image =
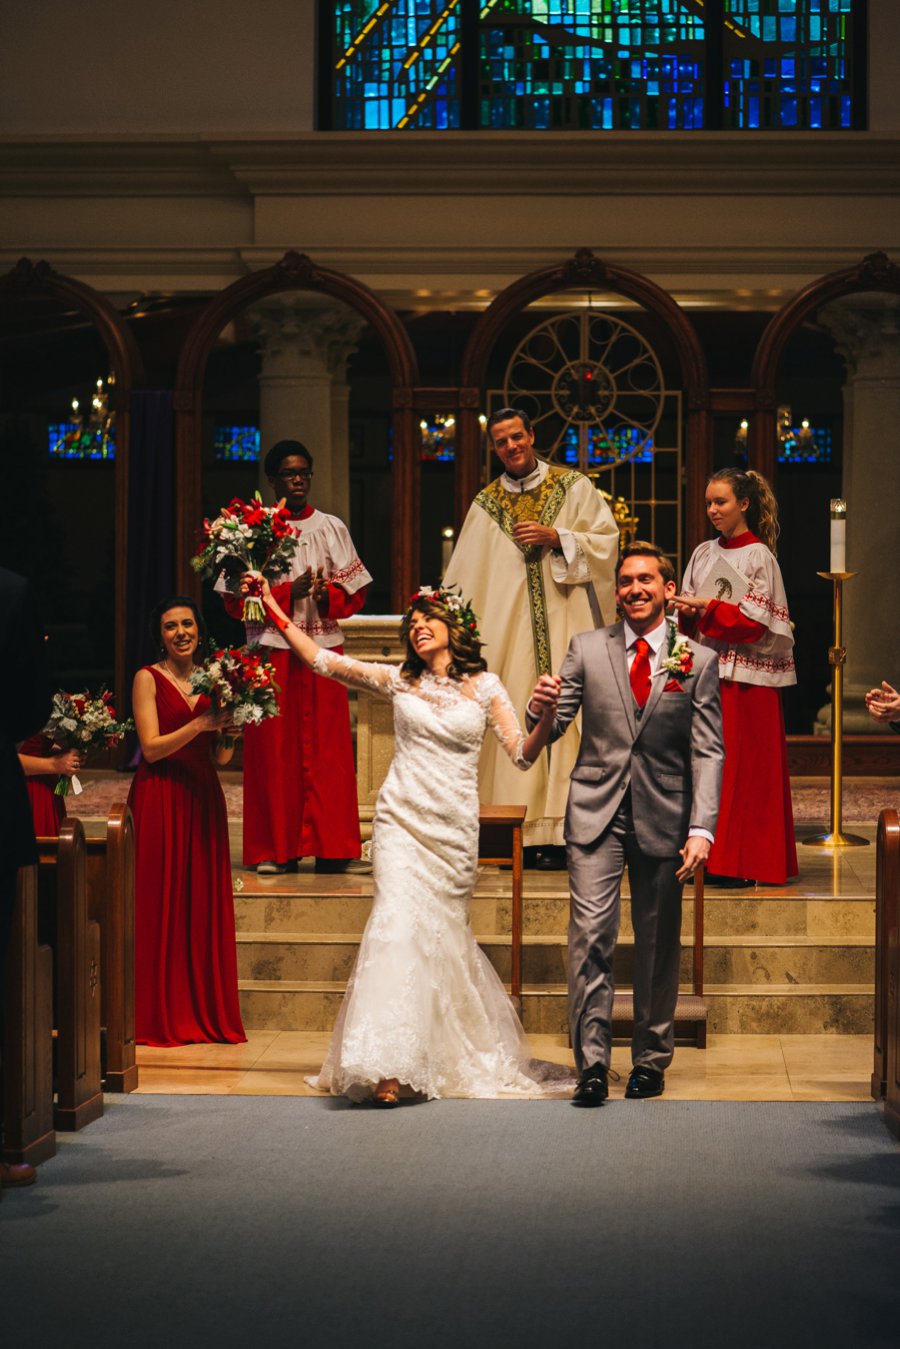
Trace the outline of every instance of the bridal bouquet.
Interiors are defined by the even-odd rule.
[[[249,503],[235,497],[213,520],[203,519],[204,546],[191,560],[192,567],[204,577],[215,577],[223,570],[231,580],[248,571],[262,572],[270,581],[289,570],[299,540],[289,528],[291,514],[282,501],[273,506],[265,506],[258,491]],[[265,624],[265,618],[259,582],[255,580],[244,600],[243,618],[246,623]]]
[[[275,669],[264,657],[263,649],[259,645],[220,649],[215,652],[207,663],[194,671],[191,678],[193,692],[207,694],[214,712],[228,711],[230,722],[237,726],[256,725],[271,717],[279,715],[276,696],[280,690],[274,679]],[[228,737],[223,737],[223,744],[230,748],[234,742]]]
[[[53,696],[51,715],[42,734],[60,749],[75,750],[85,753],[94,748],[108,749],[118,744],[125,732],[134,728],[133,720],[117,721],[111,693],[103,689],[98,696],[93,697],[86,691],[82,694],[70,694],[60,690]],[[76,793],[81,790],[77,778],[61,775],[54,788],[54,794],[66,796],[73,785]]]

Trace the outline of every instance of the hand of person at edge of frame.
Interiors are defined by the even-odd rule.
[[[866,707],[872,717],[878,721],[891,722],[900,720],[900,692],[885,681],[882,681],[881,687],[870,690],[865,696]]]

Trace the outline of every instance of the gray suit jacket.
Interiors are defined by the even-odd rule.
[[[630,686],[622,622],[574,636],[561,670],[562,688],[551,740],[561,737],[581,707],[583,713],[580,751],[571,779],[565,826],[566,841],[588,846],[609,826],[630,784],[635,832],[642,852],[651,857],[676,856],[692,826],[715,832],[724,757],[717,652],[688,641],[694,660],[692,675],[677,678],[678,690],[664,688],[676,677],[662,671],[653,677],[648,703],[639,719]]]

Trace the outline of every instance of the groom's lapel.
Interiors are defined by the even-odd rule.
[[[635,705],[628,672],[624,632],[622,625],[616,625],[616,629],[608,630],[606,649],[614,677],[621,697],[631,733],[634,737],[636,730]]]

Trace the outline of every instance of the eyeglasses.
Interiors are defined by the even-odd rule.
[[[300,471],[280,471],[273,475],[285,482],[289,482],[297,480],[309,481],[314,476],[312,470],[302,470]]]

